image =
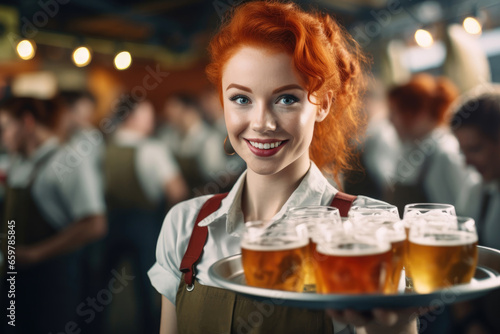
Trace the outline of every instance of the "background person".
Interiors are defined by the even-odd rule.
[[[191,195],[203,193],[203,186],[210,182],[216,181],[219,173],[225,170],[226,164],[226,160],[223,149],[223,144],[224,138],[203,120],[201,109],[196,99],[192,95],[179,93],[168,98],[163,109],[164,117],[166,125],[159,129],[158,137],[163,141],[176,158],[191,191]]]
[[[468,96],[463,99],[453,116],[451,123],[454,134],[457,138],[467,163],[475,168],[479,173],[481,178],[469,188],[461,193],[462,197],[457,206],[457,213],[475,218],[480,245],[500,250],[500,86],[488,86],[486,92],[476,93]],[[500,290],[497,289],[486,296],[471,302],[454,305],[454,322],[453,333],[468,333],[489,334],[500,332],[500,321],[498,317],[500,310]]]
[[[445,78],[436,78],[428,74],[418,74],[411,78],[409,82],[390,89],[388,93],[389,117],[395,128],[402,145],[401,156],[397,163],[394,174],[387,190],[387,201],[397,206],[401,215],[407,203],[423,203],[427,202],[444,203],[455,205],[464,182],[468,179],[468,173],[459,152],[458,144],[456,140],[447,128],[448,112],[451,105],[458,96],[458,91],[452,82]]]
[[[156,297],[147,277],[147,270],[154,264],[155,254],[155,247],[162,221],[168,207],[188,197],[188,189],[174,159],[160,142],[150,138],[154,128],[154,107],[148,100],[139,102],[128,96],[118,103],[114,111],[114,118],[117,129],[110,139],[107,146],[104,161],[105,191],[108,210],[109,233],[104,242],[104,267],[102,271],[105,275],[104,284],[109,281],[112,269],[116,269],[122,259],[130,260],[135,278],[134,282],[136,289],[135,300],[142,327],[144,333],[157,332],[160,310],[152,297]]]
[[[107,228],[104,213],[104,201],[98,187],[91,183],[92,179],[86,174],[90,169],[85,167],[87,160],[82,160],[80,164],[67,167],[66,153],[60,150],[56,134],[61,110],[59,105],[53,101],[46,101],[30,98],[13,98],[0,107],[0,123],[3,143],[11,153],[16,155],[8,172],[5,215],[2,230],[6,231],[6,221],[15,220],[16,238],[16,327],[7,326],[5,330],[17,333],[53,332],[64,330],[66,323],[76,320],[76,307],[81,301],[81,274],[79,266],[79,251],[84,246],[103,237]],[[71,172],[61,180],[56,168],[70,168]],[[2,297],[7,296],[6,291],[2,291]]]

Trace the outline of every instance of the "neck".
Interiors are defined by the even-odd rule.
[[[242,209],[245,217],[245,221],[260,220],[269,220],[280,210],[299,185],[309,169],[310,165],[309,157],[303,157],[298,160],[277,173],[270,175],[261,175],[254,172],[249,168],[247,172],[245,185],[242,197]]]

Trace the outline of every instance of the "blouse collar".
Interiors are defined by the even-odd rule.
[[[338,191],[330,185],[317,166],[311,161],[311,166],[302,181],[286,202],[281,209],[273,218],[273,220],[282,218],[289,208],[298,206],[321,205],[323,196],[329,186],[329,191],[334,194]],[[241,208],[241,199],[247,172],[245,171],[239,178],[229,193],[223,200],[219,209],[215,212],[207,217],[198,224],[201,226],[207,226],[216,223],[226,222],[226,230],[228,234],[238,233],[239,229],[243,227],[244,223],[244,217]]]

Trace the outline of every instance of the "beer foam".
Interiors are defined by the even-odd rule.
[[[387,242],[387,244],[378,245],[355,241],[332,245],[326,244],[321,244],[317,246],[317,252],[325,255],[336,256],[360,256],[375,255],[384,253],[390,250],[391,246]]]
[[[470,244],[474,243],[478,241],[477,235],[476,234],[463,231],[442,231],[444,232],[429,233],[423,234],[425,235],[415,237],[410,235],[409,241],[412,243],[421,245],[430,246],[458,246]]]
[[[303,240],[278,240],[280,241],[272,240],[273,241],[260,240],[254,241],[242,240],[241,244],[241,248],[244,248],[248,250],[259,251],[282,251],[286,250],[295,249],[307,246],[309,242],[309,239],[305,239]]]

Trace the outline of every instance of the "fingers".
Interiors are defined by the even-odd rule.
[[[382,309],[374,309],[372,312],[375,321],[381,325],[387,326],[389,327],[393,326],[397,323],[398,319],[398,314],[395,312],[390,310]]]
[[[350,310],[327,310],[326,312],[330,317],[339,322],[353,325],[359,327],[363,326],[370,322],[373,318],[370,314],[362,313],[358,311]]]

